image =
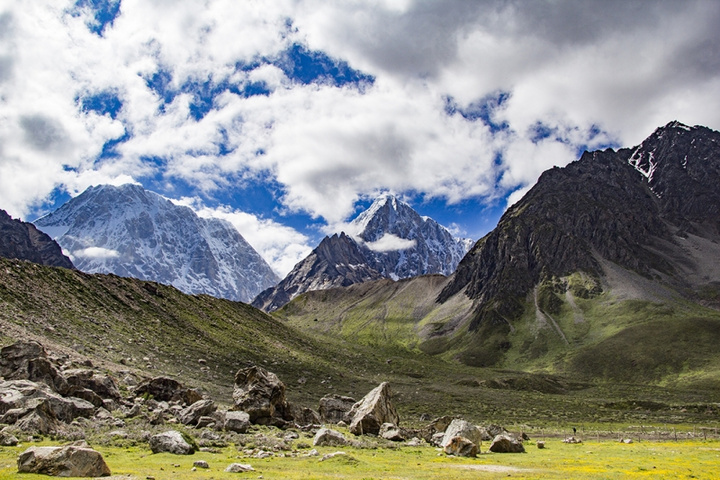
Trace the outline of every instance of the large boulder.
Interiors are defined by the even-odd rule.
[[[186,440],[180,432],[173,430],[171,430],[152,436],[148,442],[153,453],[161,453],[165,452],[178,455],[189,455],[195,453],[195,447]]]
[[[328,446],[345,446],[349,444],[349,441],[338,431],[326,428],[320,428],[316,434],[313,440],[313,446],[319,446],[323,447]]]
[[[238,371],[235,376],[233,396],[235,410],[240,410],[248,413],[252,424],[258,424],[267,425],[292,419],[285,396],[285,385],[275,374],[257,366],[252,366]]]
[[[454,419],[449,425],[445,431],[441,445],[443,448],[447,446],[453,438],[459,436],[467,439],[479,447],[482,441],[482,434],[479,428],[462,419]]]
[[[378,435],[381,427],[383,423],[399,424],[399,417],[391,401],[391,391],[388,382],[384,382],[371,391],[360,401],[353,405],[348,415],[351,420],[349,429],[354,435],[369,434]]]
[[[180,411],[177,416],[178,420],[183,424],[188,425],[196,425],[201,417],[210,415],[218,409],[215,402],[209,399],[198,401]]]
[[[523,444],[517,439],[509,435],[502,434],[496,436],[493,440],[489,450],[495,453],[524,453],[525,451]]]
[[[356,400],[350,397],[337,394],[329,394],[320,399],[318,412],[322,421],[330,423],[337,423],[341,421],[350,422],[346,417],[356,402]]]
[[[444,447],[444,452],[448,455],[467,457],[476,457],[479,452],[479,449],[475,443],[462,436],[453,436]]]
[[[240,411],[230,411],[226,412],[223,426],[224,430],[239,433],[246,433],[251,426],[249,413]]]
[[[195,390],[186,387],[176,380],[165,377],[156,377],[142,384],[135,388],[134,394],[139,397],[150,397],[159,402],[169,402],[173,401],[181,403],[185,405],[190,405],[202,399],[202,395]]]
[[[109,476],[111,473],[101,454],[93,449],[74,446],[66,446],[62,447],[31,447],[18,456],[18,473],[31,473],[65,477],[94,477]]]

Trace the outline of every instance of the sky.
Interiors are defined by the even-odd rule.
[[[337,232],[380,194],[392,193],[461,236],[477,240],[494,227],[506,207],[519,199],[546,169],[576,160],[584,150],[637,145],[657,128],[674,120],[720,130],[720,1],[629,0],[443,1],[421,0],[0,0],[0,207],[17,218],[34,221],[92,185],[138,183],[204,215],[228,219],[282,277],[329,233]]]

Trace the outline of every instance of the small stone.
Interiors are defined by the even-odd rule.
[[[207,469],[209,468],[209,465],[207,461],[203,460],[197,460],[193,462],[194,467],[195,467]]]
[[[243,473],[245,472],[254,471],[254,469],[251,465],[247,464],[233,463],[225,469],[226,472],[233,473]]]
[[[544,449],[545,447],[545,442],[543,441],[537,441],[537,443],[536,444],[538,449]]]

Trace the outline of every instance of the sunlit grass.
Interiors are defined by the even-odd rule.
[[[599,441],[589,440],[580,444],[564,444],[558,439],[546,440],[546,449],[538,449],[534,441],[526,442],[527,454],[499,454],[487,453],[487,444],[482,449],[483,453],[475,459],[449,457],[430,447],[411,447],[370,449],[342,448],[318,448],[320,456],[308,457],[306,449],[293,452],[298,456],[273,457],[265,459],[249,458],[233,446],[222,449],[217,453],[197,453],[191,456],[176,456],[168,454],[152,454],[147,448],[139,447],[123,448],[97,446],[116,478],[132,479],[215,480],[245,478],[284,479],[427,479],[450,478],[457,479],[492,478],[561,479],[680,478],[715,479],[720,465],[720,441],[639,441],[629,444],[612,441]],[[18,474],[15,461],[19,453],[30,445],[0,449],[0,479],[38,480],[48,478],[40,475]],[[256,471],[241,474],[224,472],[225,467],[234,462],[251,464]],[[347,455],[320,462],[323,454],[343,450]],[[209,469],[192,470],[194,460],[205,460],[210,465]]]

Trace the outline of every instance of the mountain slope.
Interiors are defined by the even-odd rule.
[[[62,253],[60,246],[47,235],[36,228],[33,224],[14,219],[8,215],[5,211],[0,209],[0,257],[11,258],[26,260],[44,265],[68,268],[75,268],[69,258]]]
[[[52,213],[35,221],[37,226],[52,235],[65,250],[71,253],[77,268],[89,273],[109,273],[170,284],[187,293],[204,293],[219,297],[248,302],[259,292],[276,283],[278,279],[269,266],[243,238],[231,224],[223,220],[199,218],[190,208],[176,205],[166,199],[139,186],[127,184],[120,187],[105,185],[90,188]]]
[[[348,336],[344,323],[361,317],[364,332],[379,331],[401,318],[411,319],[413,326],[403,329],[405,337],[395,342],[472,365],[539,369],[568,373],[584,378],[630,381],[707,382],[720,386],[720,356],[711,345],[720,329],[720,237],[717,187],[720,183],[720,133],[701,127],[688,127],[675,122],[658,129],[637,148],[586,152],[578,162],[545,172],[531,191],[504,214],[495,230],[477,242],[459,265],[455,274],[428,293],[439,302],[418,301],[422,308],[400,307],[398,300],[381,295],[361,296],[353,288],[326,294],[327,302],[317,294],[300,297],[278,312],[278,316],[298,325],[313,313],[318,320],[311,327],[319,330],[329,328]],[[687,352],[690,344],[697,344],[697,350]],[[338,302],[345,307],[340,311],[333,306]]]
[[[402,279],[420,275],[437,273],[447,275],[453,272],[462,257],[470,246],[470,240],[454,238],[448,230],[430,218],[422,217],[408,205],[391,195],[381,195],[347,227],[352,235],[342,233],[326,237],[310,255],[297,264],[289,274],[277,285],[262,292],[252,303],[256,307],[269,312],[281,307],[298,295],[304,292],[349,285],[382,278]]]

